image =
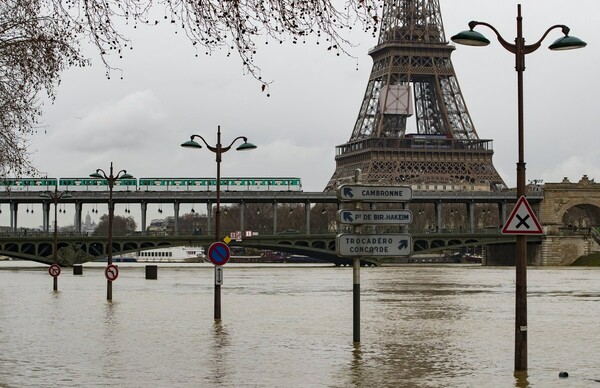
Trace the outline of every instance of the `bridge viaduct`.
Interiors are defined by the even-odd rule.
[[[514,253],[512,240],[500,237],[498,231],[517,200],[513,190],[499,192],[474,192],[462,191],[452,192],[414,191],[411,202],[401,206],[413,211],[416,223],[407,229],[395,228],[414,234],[415,253],[447,249],[452,234],[454,248],[474,244],[487,245],[487,264],[510,264]],[[600,225],[600,185],[584,175],[578,183],[572,183],[565,179],[559,183],[547,183],[542,186],[530,185],[527,196],[544,230],[544,235],[539,239],[530,239],[528,260],[531,265],[568,265],[581,256],[599,251],[598,237],[593,228]],[[277,221],[278,207],[282,204],[300,204],[304,206],[305,228],[292,238],[298,240],[298,244],[288,242],[290,252],[311,254],[311,240],[308,236],[325,233],[328,237],[323,239],[331,255],[331,237],[343,229],[341,225],[329,225],[329,230],[311,231],[311,209],[317,206],[342,207],[334,193],[291,191],[233,191],[222,193],[221,204],[236,204],[239,208],[238,219],[240,232],[246,230],[245,209],[250,204],[269,204],[274,208],[268,237],[261,242],[262,246],[281,247],[275,243],[281,239]],[[117,191],[113,193],[115,204],[139,205],[141,214],[141,229],[146,230],[148,204],[164,204],[173,206],[173,236],[181,235],[178,230],[179,211],[182,204],[190,203],[206,205],[206,224],[202,234],[207,237],[211,235],[213,225],[212,216],[216,195],[214,191],[175,191]],[[0,237],[0,244],[11,243],[19,233],[18,220],[19,205],[41,203],[43,210],[41,217],[44,231],[48,236],[50,221],[50,202],[42,198],[39,191],[0,192],[0,205],[8,204],[10,208],[10,227],[3,228],[7,233]],[[72,196],[60,202],[75,208],[75,235],[80,235],[82,215],[85,207],[108,202],[108,193],[101,191],[71,191]],[[172,245],[193,243],[188,236],[179,239],[164,237],[162,244]],[[453,219],[464,219],[460,226],[451,229]],[[486,233],[488,240],[468,238]],[[51,256],[46,247],[43,256]],[[250,240],[239,245],[251,246]],[[146,250],[153,244],[146,244]],[[261,239],[255,237],[256,244]]]

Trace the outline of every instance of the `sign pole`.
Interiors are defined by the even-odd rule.
[[[360,256],[355,256],[353,259],[353,343],[360,343]],[[361,169],[355,169],[355,183],[360,183],[361,179]],[[361,230],[361,226],[356,224],[353,228],[353,233],[360,234]],[[354,210],[361,210],[361,203],[357,201],[354,204]]]
[[[354,257],[353,260],[353,340],[356,344],[360,342],[360,257]]]
[[[218,241],[209,246],[208,253],[208,258],[215,265],[214,276],[214,320],[221,320],[221,286],[223,282],[223,265],[227,263],[230,258],[230,249],[226,243]]]
[[[214,271],[215,277],[215,319],[220,319],[221,315],[221,286],[223,282],[223,269],[222,265],[215,265],[214,267],[215,273]]]
[[[409,225],[413,219],[411,210],[402,209],[388,210],[362,210],[362,202],[376,203],[380,202],[395,203],[402,203],[408,201],[412,198],[412,187],[399,186],[361,185],[361,169],[355,169],[354,184],[338,186],[337,195],[338,200],[353,203],[353,210],[344,209],[337,212],[338,222],[353,225],[352,234],[344,233],[338,234],[336,238],[336,252],[338,256],[351,257],[353,264],[353,335],[354,343],[360,343],[360,275],[361,257],[369,256],[388,257],[410,256],[412,249],[412,236],[406,233],[394,234],[375,234],[371,233],[363,234],[361,225],[369,224],[378,225],[384,224],[393,225]]]

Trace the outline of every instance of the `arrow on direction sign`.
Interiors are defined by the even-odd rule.
[[[342,216],[344,221],[351,222],[353,222],[352,213],[348,212],[343,212]]]
[[[353,191],[351,187],[344,187],[343,191],[344,195],[350,198],[351,198],[355,195],[353,195]]]
[[[405,249],[408,247],[408,240],[401,240],[399,241],[399,245],[398,247],[400,250]]]

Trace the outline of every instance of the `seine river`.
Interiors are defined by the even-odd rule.
[[[119,277],[113,284],[113,303],[106,301],[106,283],[102,265],[84,265],[84,275],[76,276],[64,268],[55,294],[46,267],[13,268],[25,262],[0,262],[0,387],[429,387],[600,387],[600,294],[600,268],[528,268],[529,370],[527,376],[514,377],[514,269],[463,265],[371,267],[361,269],[361,345],[352,343],[352,268],[305,265],[247,266],[228,264],[224,269],[221,324],[213,321],[213,267],[206,265],[159,267],[157,280],[146,280],[143,264],[121,264]],[[558,378],[561,371],[569,372],[569,378]]]

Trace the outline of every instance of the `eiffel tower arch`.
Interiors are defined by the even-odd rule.
[[[356,169],[361,168],[363,183],[409,185],[415,190],[499,190],[507,187],[492,163],[493,150],[492,141],[479,138],[467,109],[450,57],[454,48],[446,39],[438,0],[385,0],[378,43],[369,53],[373,60],[373,66],[354,128],[349,141],[336,147],[336,169],[324,191],[331,191],[341,184],[352,181]]]

